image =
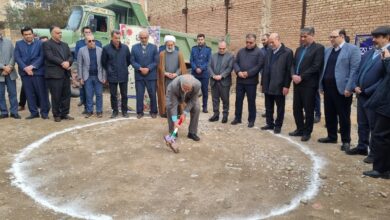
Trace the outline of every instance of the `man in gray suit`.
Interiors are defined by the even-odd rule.
[[[14,67],[15,62],[14,59],[14,47],[9,39],[5,39],[2,34],[0,29],[0,111],[1,109],[0,119],[9,117],[6,103],[5,94],[5,89],[7,88],[9,98],[10,106],[10,116],[15,119],[19,119],[21,118],[18,112],[18,106],[16,84],[16,80],[18,76]]]
[[[221,41],[218,45],[218,53],[213,54],[210,62],[208,68],[210,75],[210,83],[212,98],[214,115],[209,119],[210,122],[219,121],[219,104],[221,98],[223,105],[223,116],[222,123],[226,123],[228,119],[229,109],[229,100],[230,88],[232,83],[231,74],[233,68],[234,56],[229,52],[227,52],[227,46],[225,41]]]
[[[201,88],[201,83],[195,78],[189,74],[185,74],[177,77],[168,85],[166,95],[167,118],[168,120],[169,132],[172,133],[175,127],[179,127],[178,121],[178,108],[179,104],[185,103],[184,113],[180,117],[184,123],[186,116],[190,115],[189,133],[187,137],[195,141],[199,141],[201,139],[197,136],[197,132],[200,110],[200,105],[198,99],[200,94]]]
[[[86,44],[87,46],[82,47],[78,52],[77,58],[78,62],[78,77],[85,88],[86,94],[86,108],[87,112],[85,117],[88,118],[93,115],[93,96],[96,95],[96,114],[98,118],[102,118],[103,96],[103,85],[106,81],[106,73],[104,69],[101,64],[102,48],[95,46],[95,40],[93,35],[87,35],[85,38]]]
[[[331,32],[329,37],[332,47],[326,49],[324,59],[324,66],[320,80],[319,88],[324,94],[325,119],[328,135],[327,137],[318,139],[318,142],[323,143],[337,143],[337,125],[339,120],[342,144],[341,146],[341,150],[348,151],[350,147],[351,135],[350,137],[351,125],[351,119],[350,119],[352,99],[352,95],[354,88],[354,79],[359,67],[360,59],[361,61],[360,50],[355,46],[345,42],[345,36],[341,34],[341,30],[336,30]]]

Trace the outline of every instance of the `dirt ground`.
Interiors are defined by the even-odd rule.
[[[180,129],[178,143],[182,152],[174,155],[161,140],[167,130],[166,119],[158,118],[129,119],[102,123],[110,119],[109,98],[105,93],[104,100],[104,116],[101,120],[94,117],[86,119],[81,115],[82,107],[77,107],[78,99],[72,99],[71,114],[76,120],[56,123],[51,119],[46,121],[41,119],[27,120],[2,119],[0,123],[2,141],[0,149],[0,219],[77,219],[66,214],[57,212],[38,203],[15,186],[14,177],[10,171],[16,155],[28,145],[52,133],[76,126],[97,122],[101,124],[72,130],[61,134],[43,143],[37,148],[29,153],[17,166],[21,168],[27,185],[37,192],[37,199],[69,213],[78,213],[84,216],[102,215],[117,219],[254,219],[269,212],[277,207],[290,204],[292,199],[304,192],[312,180],[310,176],[313,164],[309,157],[299,150],[295,144],[283,138],[259,129],[266,121],[259,115],[264,111],[264,101],[261,95],[257,98],[258,116],[254,128],[247,128],[246,119],[247,110],[244,106],[243,124],[236,126],[229,125],[233,118],[235,94],[231,95],[231,110],[228,124],[217,122],[212,123],[207,120],[211,115],[211,102],[208,114],[201,113],[199,129],[200,142],[195,142],[186,138],[187,128]],[[271,219],[390,219],[390,181],[362,177],[362,171],[368,170],[372,167],[362,162],[363,156],[348,156],[339,150],[340,144],[319,144],[316,140],[327,135],[323,119],[315,126],[312,138],[308,143],[301,143],[298,138],[291,138],[309,148],[325,161],[320,177],[321,183],[318,194],[309,200],[302,199],[296,209]],[[288,96],[286,116],[281,135],[287,137],[289,132],[295,129],[292,113],[291,95]],[[353,108],[352,126],[353,144],[357,143],[356,109]],[[19,113],[24,117],[28,116],[28,110]]]

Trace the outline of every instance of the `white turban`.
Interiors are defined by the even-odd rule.
[[[164,43],[169,42],[167,41],[171,41],[175,43],[176,41],[176,40],[175,36],[170,35],[166,35],[164,38]]]

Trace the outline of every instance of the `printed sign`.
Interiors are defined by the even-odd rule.
[[[355,44],[360,50],[362,55],[368,51],[373,47],[372,35],[368,34],[364,34],[360,35],[356,35],[355,40]]]

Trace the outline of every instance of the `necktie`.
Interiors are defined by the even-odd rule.
[[[307,50],[307,47],[303,47],[305,48],[303,49],[301,54],[300,57],[296,70],[296,72],[299,76],[300,72],[299,74],[300,66],[300,65],[304,57]]]

